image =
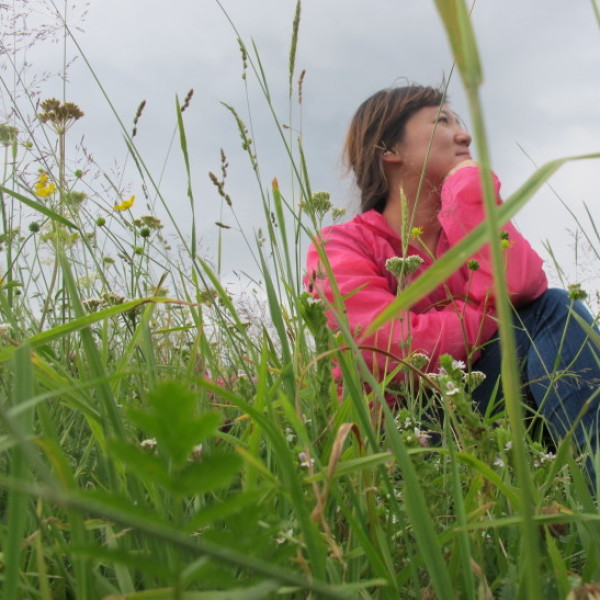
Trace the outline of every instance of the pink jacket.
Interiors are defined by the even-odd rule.
[[[370,210],[346,223],[323,228],[322,236],[327,257],[344,302],[350,328],[361,345],[377,348],[385,352],[368,349],[363,351],[365,360],[376,376],[381,379],[398,365],[389,354],[402,358],[413,352],[421,352],[430,357],[429,370],[437,367],[439,357],[447,352],[457,360],[474,361],[480,355],[480,346],[491,338],[497,330],[495,315],[489,244],[471,257],[479,262],[479,270],[471,270],[464,264],[441,285],[410,308],[408,312],[382,326],[373,336],[365,339],[359,335],[396,297],[397,279],[385,269],[387,258],[402,256],[401,239],[380,213]],[[445,181],[441,191],[442,205],[438,218],[442,228],[435,257],[441,256],[485,218],[478,167],[467,167],[458,171]],[[540,296],[548,287],[541,259],[512,224],[508,223],[502,230],[508,232],[508,246],[505,250],[508,291],[514,305],[525,304]],[[306,286],[314,295],[330,303],[334,298],[314,244],[308,249]],[[432,264],[432,259],[416,247],[409,246],[408,255],[418,254],[425,261],[411,278],[415,278]],[[329,327],[336,330],[337,322],[334,310],[328,312]],[[498,204],[500,184],[495,176],[494,183]]]

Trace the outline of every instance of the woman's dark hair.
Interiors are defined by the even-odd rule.
[[[381,213],[384,209],[388,192],[388,186],[383,167],[382,155],[384,151],[391,149],[402,140],[406,123],[410,116],[422,108],[441,105],[445,100],[444,92],[435,88],[423,86],[408,86],[381,90],[370,97],[360,105],[351,122],[344,147],[344,157],[349,168],[353,170],[357,185],[361,192],[361,213],[374,208]]]

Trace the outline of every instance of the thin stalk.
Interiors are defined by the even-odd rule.
[[[498,315],[501,352],[501,371],[506,407],[512,432],[514,458],[516,475],[521,497],[522,533],[525,560],[522,569],[527,589],[527,598],[542,598],[540,568],[541,561],[538,529],[534,520],[535,496],[528,464],[519,370],[516,360],[517,355],[511,307],[509,303],[504,264],[499,241],[500,230],[491,171],[488,167],[490,160],[477,87],[467,87],[468,100],[474,125],[474,138],[482,167],[481,172],[484,192],[485,222],[490,251],[496,294],[496,308]]]
[[[598,7],[597,0],[591,0],[592,7],[599,29],[600,27],[600,11]]]

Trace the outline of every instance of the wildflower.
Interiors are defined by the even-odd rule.
[[[144,215],[137,219],[134,220],[134,224],[138,227],[142,228],[143,227],[147,227],[152,230],[158,230],[164,227],[163,226],[162,222],[156,217],[152,215]]]
[[[36,233],[39,232],[40,228],[40,224],[39,223],[34,221],[35,222],[31,222],[28,227],[30,232],[32,233]]]
[[[473,259],[469,261],[467,265],[468,269],[475,271],[479,270],[480,266],[478,261],[474,259]]]
[[[550,462],[554,460],[555,456],[552,452],[544,453],[545,452],[540,452],[537,461],[534,461],[534,465],[536,466],[540,466],[546,462]],[[536,462],[539,464],[535,464]]]
[[[346,208],[334,207],[331,211],[331,216],[334,221],[338,221],[339,220],[344,216],[346,212]]]
[[[425,353],[415,352],[408,357],[407,362],[413,367],[417,369],[421,369],[425,367],[429,363],[430,359]]]
[[[43,124],[49,122],[57,134],[64,134],[71,125],[77,120],[85,115],[78,106],[71,102],[62,103],[54,97],[43,101],[40,106],[44,112],[38,114],[38,117]]]
[[[310,199],[302,203],[302,208],[320,217],[324,216],[332,207],[329,193],[324,191],[318,191],[313,194]]]
[[[293,529],[289,529],[285,531],[281,531],[278,536],[275,540],[276,543],[280,545],[286,542],[286,541],[293,540]]]
[[[448,381],[445,385],[444,394],[448,396],[456,395],[457,394],[461,391],[459,387],[452,381]]]
[[[115,305],[124,303],[126,299],[125,297],[115,292],[109,291],[111,292],[106,292],[102,294],[102,298],[111,305]]]
[[[94,273],[95,274],[88,275],[84,275],[79,278],[78,279],[77,283],[79,288],[81,288],[92,287],[95,282],[98,278],[98,275]]]
[[[315,464],[314,463],[314,459],[310,458],[306,452],[301,452],[297,455],[300,461],[300,466],[306,468],[310,467]]]
[[[50,181],[48,174],[44,171],[40,171],[40,176],[39,174],[38,180],[34,186],[34,192],[36,196],[43,198],[47,197],[51,195],[55,192],[57,188],[56,184]]]
[[[509,232],[505,231],[501,231],[500,234],[500,245],[502,249],[507,249],[511,247],[514,243],[513,241],[509,239]]]
[[[310,305],[317,305],[322,304],[322,300],[309,295],[309,296],[306,297],[306,303]]]
[[[508,451],[512,449],[512,441],[508,441],[505,445],[504,447],[505,451]]]
[[[142,227],[139,232],[141,237],[143,238],[147,238],[151,235],[151,231],[150,228],[146,227]]]
[[[198,444],[193,447],[189,458],[190,461],[198,461],[202,458],[203,452],[203,446],[202,444]]]
[[[140,441],[140,446],[145,449],[153,450],[157,447],[157,442],[156,438],[148,438],[150,439],[146,439],[141,442]]]
[[[102,217],[98,217],[95,222],[98,227],[103,227],[106,223],[106,219]]]
[[[413,430],[414,435],[417,439],[419,443],[422,447],[427,447],[429,443],[428,441],[431,437],[428,433],[421,431],[419,427],[414,427]]]
[[[505,464],[503,460],[499,455],[494,462],[493,465],[498,467],[502,468],[506,465]]]
[[[464,371],[466,367],[465,363],[461,360],[457,361],[456,360],[452,362],[452,368],[455,369],[459,369]]]
[[[86,192],[76,191],[69,191],[64,194],[64,201],[68,204],[72,206],[77,207],[87,198]]]
[[[18,129],[12,126],[4,124],[0,124],[0,144],[6,147],[16,144],[17,139]]]
[[[129,209],[133,206],[135,199],[135,195],[132,195],[128,200],[124,200],[120,203],[114,205],[114,209],[120,211],[124,211]]]
[[[485,372],[477,371],[473,371],[471,372],[463,374],[463,379],[466,385],[472,390],[479,386],[486,378]]]
[[[442,375],[438,373],[431,372],[426,374],[427,378],[434,384],[441,385]]]
[[[423,233],[423,227],[418,226],[420,227],[413,227],[410,231],[410,237],[412,238],[416,238],[420,237]]]
[[[385,266],[386,270],[397,277],[400,277],[404,275],[409,275],[413,273],[421,266],[424,261],[419,255],[410,255],[405,258],[399,257],[393,257],[386,260]]]
[[[421,447],[428,447],[429,445],[429,440],[432,436],[421,431],[421,435],[419,437],[419,443]]]
[[[99,298],[88,298],[83,300],[82,301],[82,306],[87,310],[91,312],[95,311],[100,307],[105,305],[107,303],[103,299]]]
[[[568,290],[569,298],[574,301],[581,300],[585,300],[588,295],[586,291],[581,288],[581,283],[576,283],[572,284],[569,284],[567,288]]]

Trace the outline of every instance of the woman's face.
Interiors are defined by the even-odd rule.
[[[424,169],[426,180],[432,184],[441,184],[450,170],[463,161],[471,158],[469,148],[471,137],[464,129],[458,117],[447,105],[443,105],[441,109],[437,106],[431,107],[424,107],[413,114],[406,123],[403,139],[395,146],[394,150],[404,174],[420,176]]]

